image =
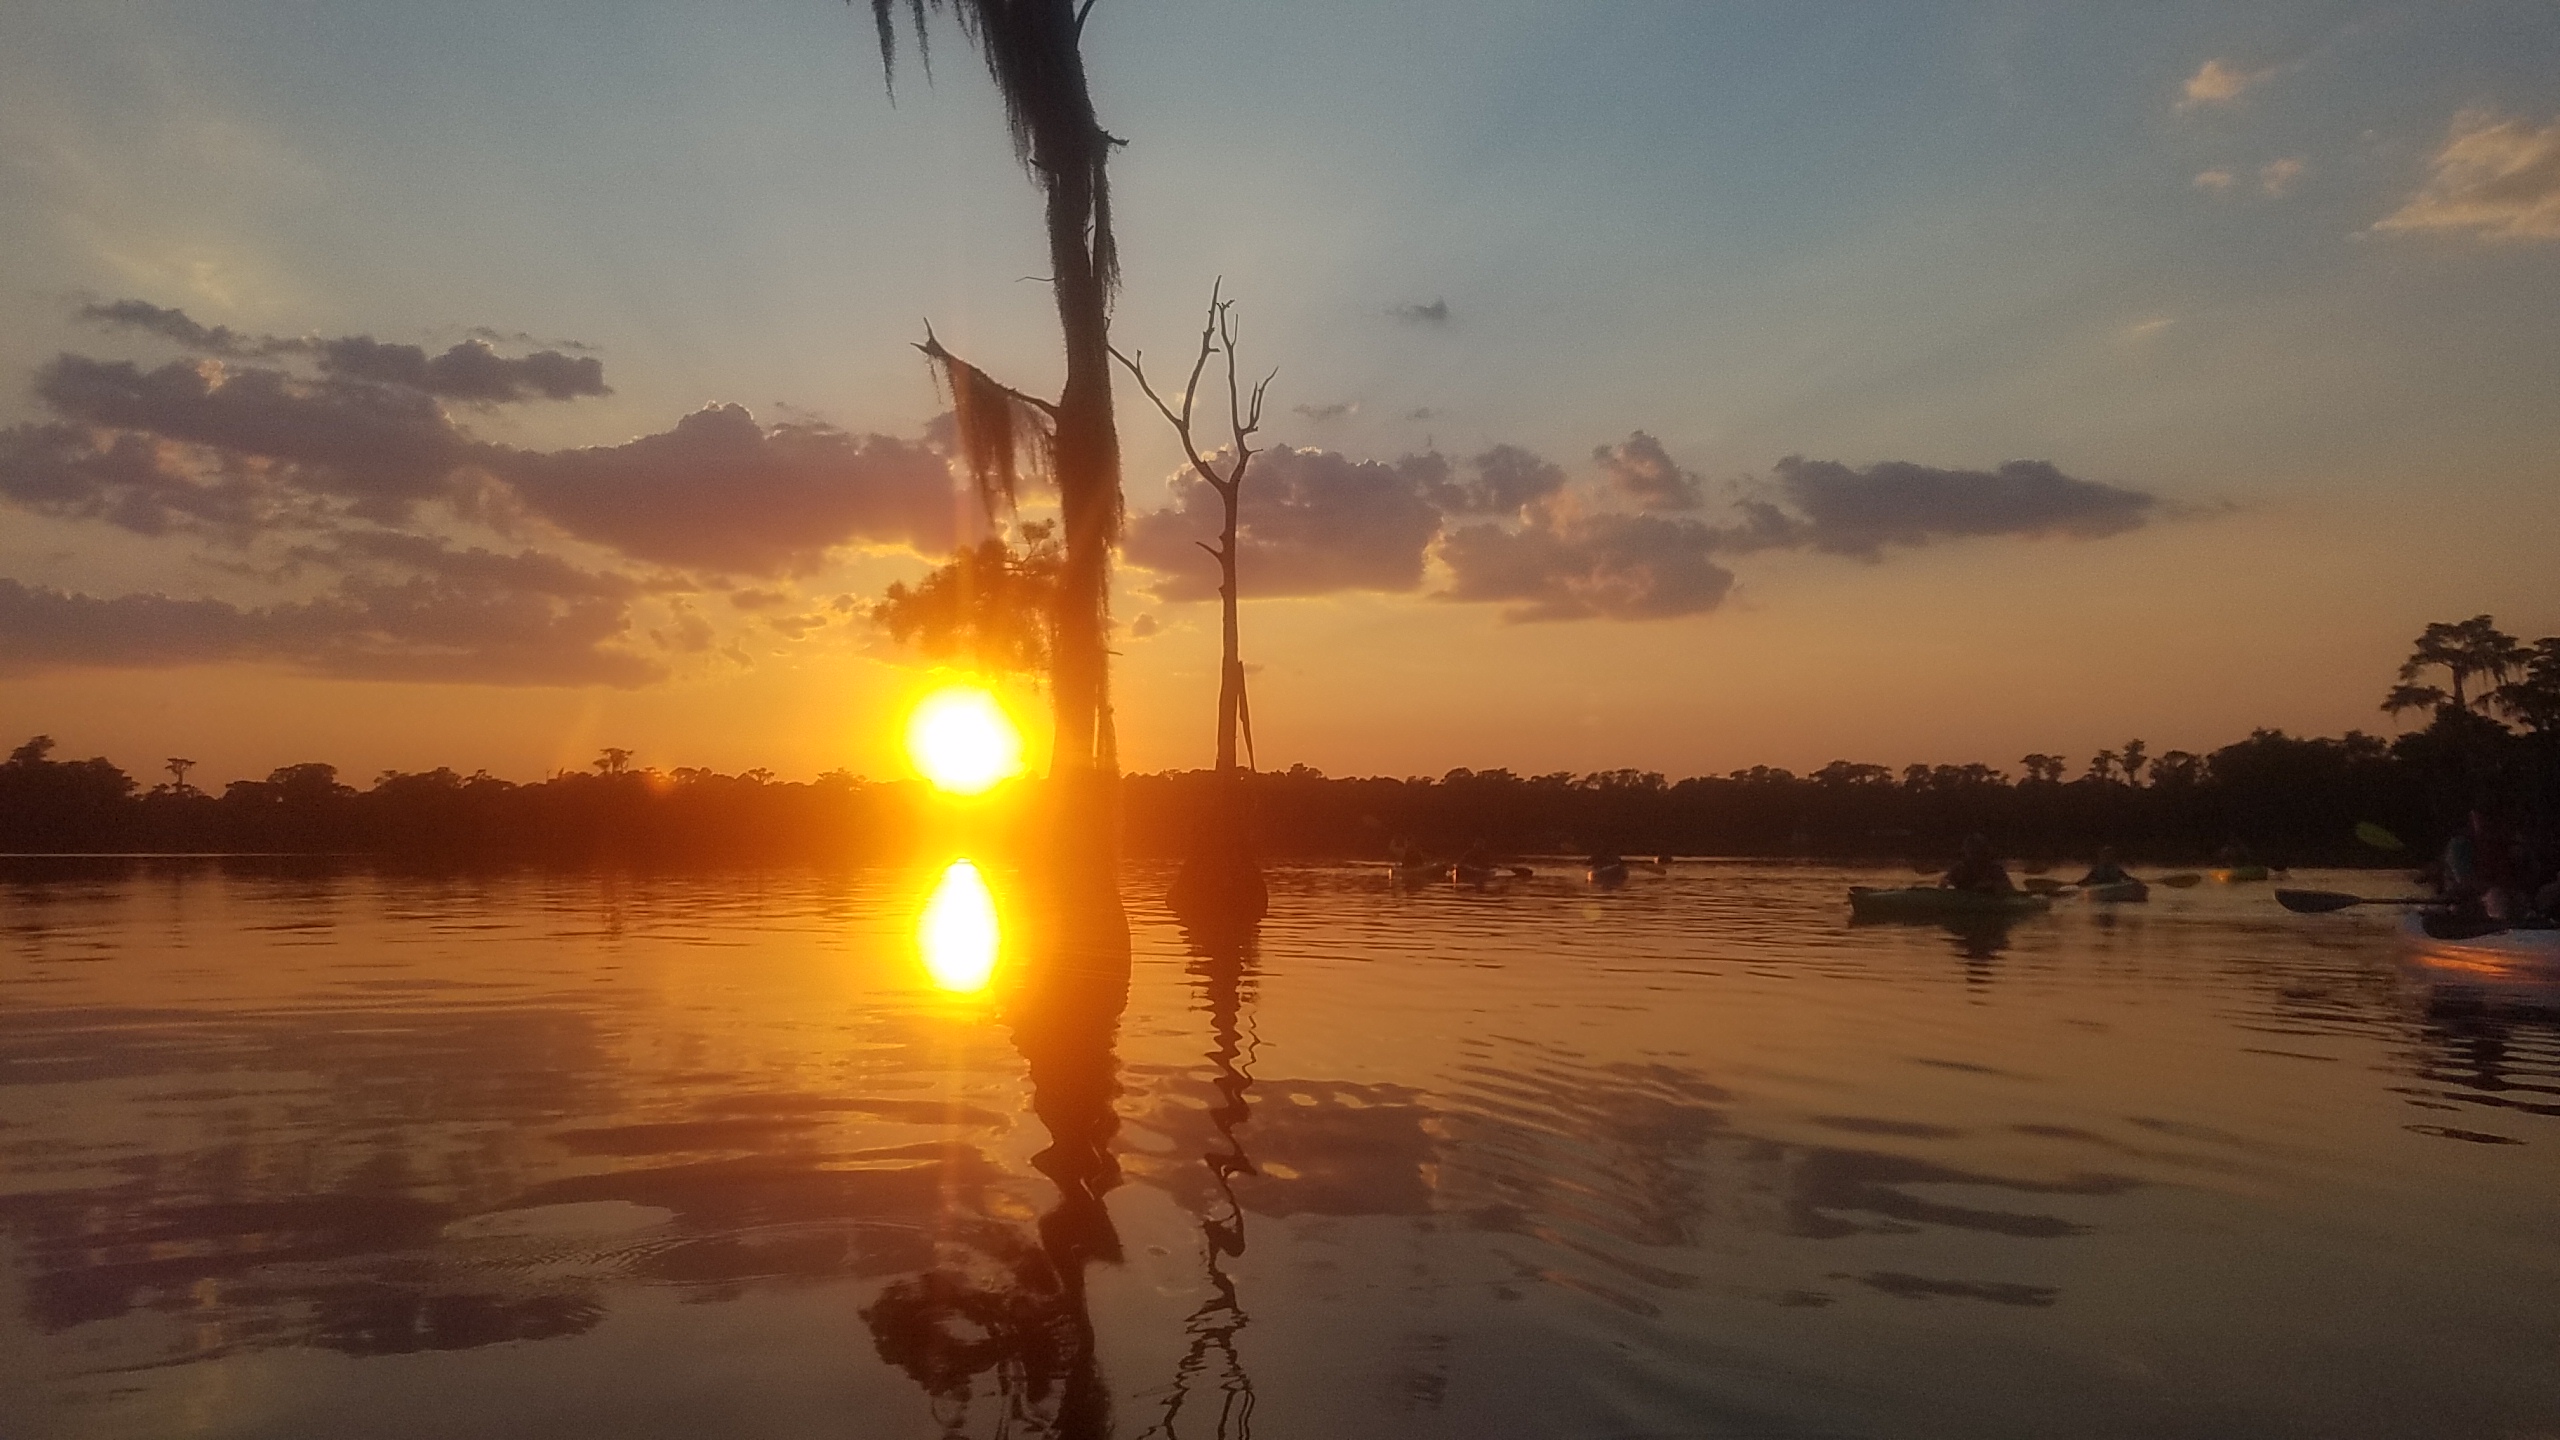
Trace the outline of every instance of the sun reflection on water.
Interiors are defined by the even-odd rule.
[[[966,858],[954,860],[945,870],[919,916],[916,938],[926,970],[938,987],[956,993],[973,993],[986,988],[992,976],[1001,942],[1001,928],[992,894],[977,866]]]

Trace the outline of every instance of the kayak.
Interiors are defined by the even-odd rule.
[[[2512,928],[2478,931],[2476,925],[2414,910],[2399,921],[2404,963],[2414,973],[2436,985],[2537,1006],[2560,1008],[2560,928]]]
[[[2113,883],[2082,886],[2080,892],[2088,901],[2099,903],[2135,903],[2148,901],[2149,886],[2140,880],[2127,880]]]
[[[2049,908],[2050,901],[2044,896],[2024,891],[1995,893],[1929,886],[1901,888],[1852,887],[1849,896],[1853,917],[1932,919],[1951,917],[2028,915]]]
[[[2271,878],[2268,867],[2261,865],[2241,865],[2214,869],[2211,873],[2213,879],[2223,884],[2265,882]]]
[[[1587,880],[1594,888],[1611,889],[1622,887],[1629,879],[1629,868],[1624,862],[1617,862],[1591,866],[1587,870]]]

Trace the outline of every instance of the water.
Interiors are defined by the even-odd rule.
[[[2259,887],[2169,892],[2113,916],[2069,906],[1998,936],[1845,925],[1844,886],[1888,877],[1822,867],[1693,863],[1600,896],[1559,874],[1500,894],[1393,894],[1370,870],[1285,871],[1257,950],[1203,955],[1142,904],[1125,986],[1107,964],[1025,982],[1023,936],[1005,935],[986,991],[940,989],[914,938],[937,873],[421,878],[306,865],[12,862],[0,886],[0,1425],[6,1436],[1266,1436],[2555,1436],[2560,1414],[2560,1025],[2429,1001],[2397,972],[2387,915],[2289,916]]]

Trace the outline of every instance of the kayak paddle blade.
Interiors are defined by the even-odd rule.
[[[2403,842],[2389,830],[2373,822],[2363,821],[2354,826],[2354,834],[2359,841],[2372,848],[2388,852],[2397,852],[2406,848]]]
[[[2280,888],[2275,891],[2275,897],[2284,908],[2299,913],[2326,913],[2351,907],[2364,902],[2361,897],[2341,892]]]

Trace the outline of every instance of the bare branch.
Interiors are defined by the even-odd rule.
[[[993,380],[992,376],[986,376],[988,382],[1015,400],[1034,407],[1055,418],[1060,408],[1055,403]],[[965,366],[969,363],[947,350],[934,334],[928,320],[926,341],[914,346],[930,359],[939,362],[957,361]],[[983,376],[987,373],[972,365],[971,369]]]

